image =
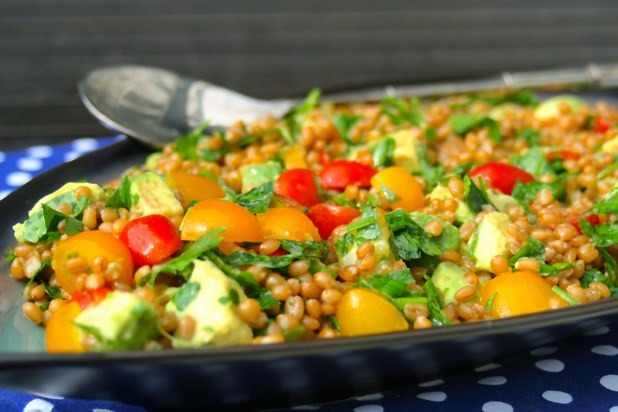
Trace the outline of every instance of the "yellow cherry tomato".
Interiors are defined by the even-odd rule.
[[[533,272],[527,271],[512,272],[502,273],[488,282],[482,289],[480,298],[481,304],[485,305],[489,300],[493,298],[493,302],[490,311],[491,315],[498,318],[502,318],[538,312],[561,307],[568,306],[567,302],[553,293],[552,288],[541,276]]]
[[[225,193],[221,186],[213,180],[183,171],[173,171],[168,174],[166,179],[169,186],[177,190],[181,196],[183,207],[186,209],[191,203],[211,198],[223,198]]]
[[[403,315],[388,300],[376,293],[368,289],[360,288],[354,288],[344,294],[337,308],[336,317],[339,323],[341,334],[345,336],[354,336],[392,332],[409,330],[409,325]]]
[[[408,170],[400,166],[391,166],[383,169],[377,172],[371,179],[371,186],[380,191],[384,192],[384,188],[389,191],[397,198],[391,201],[391,207],[394,209],[403,209],[409,212],[415,211],[421,209],[424,205],[425,201],[422,188],[417,180],[412,176]]]
[[[52,261],[52,266],[59,284],[62,289],[71,294],[78,290],[76,283],[77,275],[91,271],[95,259],[102,256],[109,265],[114,262],[116,269],[116,280],[123,283],[132,284],[134,267],[130,251],[125,244],[109,233],[95,230],[80,233],[58,241],[54,250]],[[77,266],[78,270],[68,262],[77,257],[81,258],[86,262],[86,267]]]
[[[180,229],[181,233],[181,240],[194,241],[209,230],[216,228],[226,227],[221,236],[225,242],[261,242],[264,238],[261,227],[255,215],[243,207],[232,202],[220,199],[207,199],[198,203],[189,210],[182,221]]]
[[[303,242],[310,241],[317,241],[321,239],[317,228],[309,218],[299,209],[292,207],[277,207],[268,210],[264,213],[257,216],[266,239],[285,239]]]
[[[46,326],[45,330],[46,348],[48,353],[76,353],[85,351],[82,341],[82,334],[78,327],[73,322],[75,318],[82,311],[78,302],[73,301],[66,304],[59,308],[50,318]]]

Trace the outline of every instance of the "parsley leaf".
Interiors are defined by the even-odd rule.
[[[264,213],[268,208],[274,195],[274,183],[271,181],[254,188],[249,191],[233,197],[233,201],[238,204],[246,208],[253,213]]]
[[[374,145],[370,147],[370,151],[373,156],[374,166],[378,167],[381,166],[388,166],[392,164],[392,160],[393,156],[396,146],[396,141],[391,137],[386,137]]]
[[[182,311],[196,298],[200,291],[201,287],[200,283],[196,282],[187,282],[180,287],[172,296],[171,300],[180,311]]]
[[[391,119],[395,125],[401,125],[406,123],[415,126],[421,126],[424,124],[425,120],[424,116],[421,110],[419,99],[413,99],[409,102],[389,96],[382,100],[380,107],[381,113],[385,115]]]
[[[517,166],[538,178],[540,176],[544,174],[553,173],[554,171],[547,159],[545,154],[535,147],[526,151],[526,153],[520,156],[516,156],[513,158],[511,163],[515,166]]]
[[[85,207],[92,203],[92,200],[85,196],[80,197],[78,201],[72,191],[58,195],[48,202],[41,205],[41,209],[28,218],[24,223],[23,237],[29,242],[34,243],[42,241],[50,242],[62,236],[58,230],[58,225],[63,219],[74,218],[80,219]],[[61,203],[69,204],[72,208],[72,211],[68,216],[54,209]],[[79,225],[72,222],[69,225],[69,231],[74,235]]]
[[[486,127],[489,129],[489,138],[497,144],[500,143],[501,137],[499,124],[493,119],[489,117],[472,114],[457,114],[452,116],[447,120],[456,134],[463,135],[472,130],[472,129]]]
[[[425,279],[426,281],[423,287],[427,298],[427,307],[429,311],[430,318],[434,324],[439,325],[443,325],[450,324],[450,320],[446,316],[442,310],[444,303],[435,285],[430,277],[426,276]]]
[[[290,111],[283,119],[286,124],[279,129],[286,141],[291,144],[296,143],[299,139],[302,132],[303,125],[307,120],[312,109],[317,106],[321,95],[320,89],[312,89],[305,99]]]
[[[541,134],[537,130],[530,128],[526,128],[517,133],[517,137],[525,140],[528,147],[535,147],[540,145],[541,141]]]
[[[108,198],[106,203],[106,207],[116,209],[123,208],[130,209],[133,203],[138,200],[133,198],[130,192],[131,185],[131,181],[129,177],[125,176],[124,175],[119,185],[112,193]]]
[[[595,245],[602,248],[618,244],[618,223],[605,224],[593,226],[591,223],[584,219],[580,219],[579,223],[582,233],[591,238]]]
[[[173,146],[173,150],[177,153],[181,155],[184,159],[191,160],[198,160],[200,157],[197,148],[199,141],[203,138],[203,134],[208,125],[209,124],[205,123],[197,127],[185,135],[181,136],[177,138]]]
[[[526,257],[533,258],[542,262],[546,261],[545,260],[545,247],[543,243],[537,239],[531,236],[529,236],[525,243],[521,246],[519,250],[508,260],[509,266],[515,266],[519,259]]]
[[[418,144],[416,148],[420,171],[420,175],[427,181],[429,187],[432,188],[436,186],[441,181],[444,176],[445,172],[443,167],[439,165],[432,165],[428,157],[426,145],[422,144]]]
[[[340,114],[335,114],[332,119],[332,122],[336,129],[339,133],[346,144],[350,146],[356,145],[358,142],[353,141],[350,135],[350,133],[355,124],[364,117],[360,115]]]
[[[464,200],[465,202],[473,213],[478,213],[482,211],[485,205],[493,205],[489,198],[486,190],[484,186],[484,180],[481,178],[478,179],[479,186],[476,185],[468,175],[465,175],[463,181],[464,179]]]
[[[615,214],[618,213],[618,188],[613,188],[607,193],[603,199],[598,202],[593,206],[592,211],[595,211],[597,213],[611,213]]]

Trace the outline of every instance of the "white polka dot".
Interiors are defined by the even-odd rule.
[[[610,345],[599,345],[592,348],[591,351],[592,352],[599,355],[610,356],[614,356],[618,355],[618,348],[614,346]]]
[[[484,403],[482,406],[482,411],[485,412],[513,412],[514,408],[509,404],[503,402],[497,401],[491,401]]]
[[[26,183],[32,179],[32,175],[30,173],[24,172],[12,172],[6,176],[6,181],[7,185],[11,186],[16,187],[20,186]]]
[[[356,400],[361,401],[373,401],[380,400],[384,398],[384,395],[380,393],[373,393],[375,394],[370,394],[362,396],[356,398]]]
[[[426,381],[418,384],[418,386],[422,388],[438,386],[444,383],[445,382],[441,379],[434,379],[436,380]]]
[[[604,375],[600,380],[601,385],[607,389],[611,390],[612,391],[618,392],[618,375]]]
[[[50,412],[54,409],[54,405],[46,400],[40,399],[33,399],[24,407],[23,412]]]
[[[530,353],[530,355],[535,356],[546,356],[554,353],[558,351],[556,347],[540,347],[533,349]]]
[[[40,159],[36,158],[22,158],[17,161],[17,168],[24,171],[36,171],[41,170],[43,166],[43,163]]]
[[[559,391],[548,390],[548,391],[543,392],[542,397],[546,400],[554,403],[563,404],[568,404],[573,401],[573,397],[569,394],[565,392]]]
[[[6,159],[6,154],[4,152],[0,151],[0,163],[4,162]]]
[[[618,406],[614,406],[610,408],[609,411],[610,412],[618,412]]]
[[[506,377],[500,376],[489,376],[491,377],[486,377],[479,380],[478,383],[482,385],[486,385],[497,386],[505,384],[507,381]]]
[[[31,392],[33,395],[43,397],[50,399],[51,399],[61,400],[65,398],[62,396],[49,394],[36,392]]]
[[[377,405],[365,405],[354,408],[353,409],[354,412],[383,412],[384,410],[383,406]]]
[[[499,368],[503,366],[502,365],[495,363],[486,363],[488,364],[481,365],[476,367],[475,370],[477,372],[484,372],[494,370]]]
[[[78,139],[72,142],[72,146],[75,151],[83,153],[94,150],[98,148],[98,142],[96,139],[92,138],[81,138],[83,139]]]
[[[438,391],[433,391],[435,392],[427,392],[421,393],[417,395],[417,398],[429,401],[436,402],[441,402],[445,401],[447,397],[446,393]]]
[[[82,154],[74,151],[69,151],[64,154],[64,161],[67,162],[73,160],[81,155]]]
[[[545,359],[535,362],[535,366],[540,369],[546,372],[554,372],[552,373],[561,372],[565,367],[563,362],[559,360],[555,359]]]
[[[584,333],[583,334],[587,336],[597,336],[606,334],[610,332],[610,328],[607,326],[603,326],[586,332]]]
[[[53,150],[51,146],[46,146],[40,145],[42,146],[35,146],[31,147],[26,150],[29,156],[37,158],[46,158],[51,156],[53,152]]]
[[[4,191],[0,191],[0,200],[4,198],[10,194],[12,192],[9,190],[2,190]]]

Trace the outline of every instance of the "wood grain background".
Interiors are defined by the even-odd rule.
[[[316,85],[326,91],[374,85],[415,83],[431,80],[485,75],[504,71],[582,65],[593,61],[598,63],[618,61],[618,1],[547,0],[531,1],[499,0],[371,0],[261,1],[189,0],[185,1],[155,0],[64,1],[56,0],[3,0],[0,4],[0,149],[28,143],[108,134],[81,105],[76,90],[77,83],[88,71],[104,65],[130,63],[159,66],[235,89],[257,97],[300,96]]]

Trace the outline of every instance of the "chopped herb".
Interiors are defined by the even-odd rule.
[[[603,199],[598,202],[593,206],[592,211],[599,213],[605,213],[618,214],[618,187],[614,187],[608,192]]]
[[[375,209],[371,208],[365,208],[359,218],[355,221],[347,225],[347,231],[353,234],[355,239],[360,240],[375,240],[380,238],[382,233],[378,222]]]
[[[229,295],[226,295],[219,298],[217,301],[223,305],[226,305],[230,303],[237,305],[240,303],[240,298],[238,292],[234,289],[229,290]]]
[[[445,172],[443,167],[439,165],[432,165],[428,158],[427,149],[425,145],[421,143],[422,144],[418,144],[416,148],[420,171],[420,175],[427,181],[429,187],[432,188],[439,184],[444,176]]]
[[[517,133],[517,137],[525,140],[528,147],[535,147],[540,145],[541,135],[538,131],[531,128],[527,128]]]
[[[520,90],[515,92],[506,94],[502,96],[477,95],[470,98],[470,102],[478,101],[482,101],[494,106],[510,103],[522,106],[535,106],[539,104],[539,100],[535,93],[529,90]]]
[[[28,218],[24,223],[24,229],[23,234],[26,241],[33,243],[43,241],[50,242],[59,238],[61,234],[58,230],[58,224],[63,220],[69,218],[80,218],[86,206],[92,203],[92,200],[83,195],[78,201],[75,197],[74,192],[70,191],[62,194],[55,197],[48,202],[41,205],[41,209]],[[62,203],[68,204],[72,207],[72,211],[68,216],[54,209]],[[71,231],[76,230],[78,226],[71,224]]]
[[[374,166],[378,167],[381,166],[389,166],[392,164],[392,160],[396,144],[395,140],[391,137],[387,137],[382,139],[375,145],[370,148],[370,152],[372,153],[373,157]]]
[[[274,183],[271,181],[254,188],[247,192],[233,197],[233,201],[238,204],[246,208],[253,213],[262,213],[266,211],[271,202],[274,195]]]
[[[538,192],[543,189],[550,189],[555,200],[563,200],[566,195],[566,190],[564,185],[564,181],[567,175],[559,175],[554,182],[548,183],[537,181],[526,183],[519,181],[516,183],[512,191],[511,196],[514,197],[527,211],[529,208],[529,203],[536,199]]]
[[[194,260],[204,255],[207,251],[216,247],[222,240],[220,234],[226,229],[222,228],[216,228],[208,231],[191,244],[178,256],[158,265],[154,266],[151,273],[140,280],[139,284],[143,285],[149,282],[153,284],[159,274],[166,273],[188,279],[191,273]]]
[[[553,276],[557,275],[562,271],[569,268],[573,267],[575,265],[574,262],[558,262],[551,265],[543,262],[540,265],[540,276]]]
[[[368,279],[360,278],[357,282],[357,286],[368,288],[378,292],[386,297],[390,299],[415,296],[419,296],[418,292],[413,292],[408,289],[409,285],[416,283],[409,269],[407,268],[401,270],[395,271],[382,275],[377,274]]]
[[[612,282],[612,279],[608,276],[604,274],[598,269],[586,269],[580,280],[580,283],[583,288],[588,288],[592,282],[597,282],[605,284],[609,288],[611,296],[616,296],[618,293],[618,288],[616,284]]]
[[[427,307],[429,311],[429,316],[431,321],[436,325],[445,325],[450,324],[450,320],[446,316],[442,310],[444,303],[438,291],[430,277],[426,276],[425,279],[425,285],[423,286],[427,299]]]
[[[115,209],[124,208],[128,210],[130,209],[133,203],[137,202],[137,199],[134,199],[130,192],[131,184],[131,179],[127,176],[123,176],[123,177],[119,185],[112,193],[109,197],[106,203],[106,207]]]
[[[294,328],[285,330],[282,333],[285,341],[292,341],[301,340],[308,337],[312,336],[311,332],[307,328],[302,325],[299,325]]]
[[[454,132],[460,135],[464,135],[475,128],[481,128],[485,127],[489,129],[489,136],[492,141],[497,144],[500,143],[501,137],[499,124],[493,119],[489,117],[472,114],[457,114],[452,116],[448,119],[448,123],[452,126]]]
[[[312,109],[316,107],[319,101],[321,94],[320,90],[316,89],[313,89],[302,102],[301,102],[294,108],[283,118],[285,125],[280,128],[280,131],[285,140],[290,144],[296,143],[300,138],[304,124],[307,120]]]
[[[176,139],[173,149],[176,153],[180,154],[184,159],[191,160],[198,160],[200,157],[198,153],[197,147],[199,142],[204,136],[204,132],[208,125],[206,122],[188,133]]]
[[[175,306],[181,311],[187,308],[190,303],[196,298],[200,291],[201,287],[200,283],[196,282],[187,282],[180,287],[174,294],[171,299]]]
[[[495,301],[496,295],[497,297],[497,292],[494,292],[494,293],[486,303],[484,308],[486,312],[490,313],[492,309]]]
[[[597,179],[600,180],[605,178],[612,174],[617,168],[618,170],[618,156],[614,156],[613,162],[607,167],[602,170],[597,175]]]
[[[533,175],[537,178],[545,174],[554,173],[554,170],[548,161],[545,154],[535,147],[526,151],[523,155],[514,157],[511,162],[515,166],[519,167]]]
[[[582,233],[591,238],[595,245],[602,248],[618,244],[618,223],[603,224],[594,226],[585,219],[581,219],[579,223]]]
[[[543,243],[537,239],[531,236],[529,236],[525,243],[520,248],[508,261],[509,265],[513,267],[522,258],[526,257],[535,259],[541,262],[545,262],[545,247]]]
[[[5,257],[5,262],[9,262],[9,263],[16,259],[17,257],[14,251],[15,250],[9,250]]]
[[[342,331],[341,330],[341,327],[339,322],[337,318],[333,315],[328,315],[330,316],[327,316],[328,321],[330,322],[333,327],[334,330],[338,332]]]
[[[341,136],[345,143],[351,146],[356,145],[358,142],[353,141],[350,135],[350,133],[356,123],[363,119],[363,116],[359,115],[339,114],[335,114],[332,119],[333,124]]]
[[[464,175],[464,200],[469,207],[472,212],[477,213],[481,212],[486,205],[493,205],[490,200],[486,190],[484,186],[484,180],[479,177],[477,186],[468,175]]]
[[[424,124],[425,120],[424,116],[421,110],[419,99],[411,99],[409,102],[390,96],[382,100],[380,107],[382,113],[391,119],[395,125],[409,124],[415,126],[421,126]]]
[[[553,293],[564,300],[572,306],[578,305],[580,301],[578,301],[565,291],[555,284],[552,288]]]

